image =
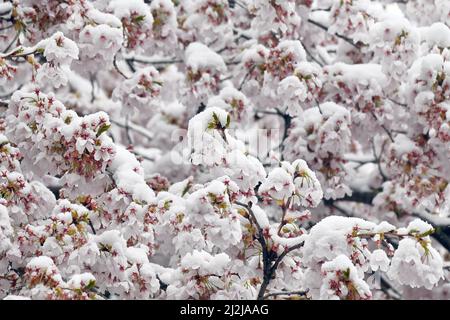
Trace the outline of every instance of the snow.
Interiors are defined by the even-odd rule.
[[[205,251],[199,251],[195,250],[191,253],[189,253],[181,259],[181,266],[189,270],[194,270],[200,275],[216,274],[220,274],[224,272],[231,260],[227,254],[221,253],[216,255],[212,255]]]
[[[420,219],[415,219],[409,223],[407,227],[408,234],[409,233],[414,233],[423,234],[428,232],[434,230],[433,226],[426,222]]]
[[[63,33],[58,31],[49,38],[40,42],[35,47],[40,48],[44,49],[43,53],[47,60],[57,63],[66,64],[70,64],[71,60],[78,59],[79,49],[75,42],[70,39],[65,37]]]
[[[292,248],[292,247],[300,244],[304,241],[305,237],[303,235],[298,237],[286,238],[278,236],[275,232],[271,235],[271,236],[274,242],[274,243],[279,245],[283,248]]]
[[[394,141],[395,145],[395,150],[398,156],[401,156],[405,154],[410,153],[415,150],[417,149],[417,148],[413,141],[410,140],[406,135],[400,134],[396,136]]]
[[[94,276],[90,273],[81,273],[83,274],[79,274],[73,275],[67,283],[68,287],[72,289],[81,289],[89,285],[92,285],[96,280]]]
[[[327,0],[309,1],[287,0],[184,0],[114,0],[54,1],[0,1],[0,53],[0,230],[0,299],[256,299],[264,281],[269,283],[262,295],[305,290],[308,299],[397,299],[392,290],[372,290],[368,282],[385,274],[401,298],[445,298],[448,291],[448,245],[440,235],[449,224],[450,178],[450,2],[446,0],[416,0],[401,4],[382,0]],[[263,276],[268,267],[273,270],[271,279]],[[18,33],[24,22],[27,33]]]
[[[269,228],[270,226],[269,220],[266,213],[265,213],[263,209],[256,205],[254,205],[251,209],[255,217],[256,221],[256,222],[260,227],[262,229]]]
[[[383,272],[389,271],[388,270],[390,262],[385,251],[381,249],[377,249],[372,252],[372,253],[370,257],[370,265],[372,270],[375,271],[379,270]]]
[[[128,247],[126,251],[126,256],[128,260],[132,263],[134,263],[142,265],[149,262],[148,258],[147,253],[144,249],[140,248],[132,247]]]
[[[96,9],[92,8],[92,9],[88,10],[86,14],[89,18],[96,22],[97,24],[102,25],[104,24],[114,28],[121,28],[122,26],[120,19],[113,15],[102,12]]]
[[[368,85],[373,82],[381,84],[387,84],[387,76],[383,73],[381,65],[372,63],[364,64],[354,64],[336,63],[330,66],[327,66],[324,68],[326,72],[345,82],[352,82],[357,83],[363,85]]]
[[[49,269],[49,268],[53,268],[55,265],[52,259],[46,256],[38,256],[40,257],[35,257],[30,260],[27,265],[27,268],[32,269],[38,269],[38,270],[42,269],[45,271]]]
[[[0,14],[3,15],[7,13],[13,9],[13,4],[10,2],[2,2],[4,3],[0,3]]]
[[[291,54],[293,55],[293,60],[296,61],[305,61],[306,59],[306,53],[300,41],[296,40],[283,40],[277,47],[277,49],[285,53],[286,55]]]
[[[194,72],[207,69],[217,70],[221,72],[226,72],[226,66],[224,62],[222,57],[203,44],[198,42],[193,42],[186,48],[185,55],[185,59],[186,65],[190,67]]]
[[[132,77],[122,82],[113,92],[113,100],[122,102],[123,114],[128,113],[130,109],[134,111],[144,111],[148,110],[150,106],[155,105],[161,89],[162,79],[161,81],[159,73],[154,67],[150,66],[142,69],[134,73]]]
[[[396,229],[396,227],[389,223],[385,221],[383,221],[380,223],[373,229],[375,233],[383,233],[390,232]]]
[[[119,230],[110,230],[104,232],[100,235],[96,235],[94,238],[96,243],[101,246],[111,247],[111,249],[116,251],[119,255],[123,255],[125,253],[126,245],[125,241]]]
[[[224,130],[228,127],[229,119],[228,113],[223,109],[216,107],[212,107],[206,109],[189,120],[188,129],[188,148],[193,151],[191,156],[193,164],[198,164],[202,163],[210,166],[222,162],[222,158],[225,156],[226,150],[224,135],[220,134],[220,130]]]
[[[295,187],[292,180],[292,176],[282,168],[274,168],[269,174],[265,181],[261,185],[259,189],[261,193],[267,193],[273,198],[277,200],[283,200],[291,197]]]
[[[208,127],[214,120],[214,114],[219,121],[218,125],[219,125],[223,128],[227,128],[228,113],[222,109],[217,107],[211,107],[206,109],[202,112],[193,117],[189,122],[189,127],[188,131],[191,130],[197,132],[202,132],[208,129]]]
[[[421,31],[422,39],[432,46],[436,45],[441,48],[450,47],[450,28],[442,22],[437,22],[428,27],[424,27]]]
[[[295,192],[297,196],[299,196],[301,205],[307,207],[314,207],[318,206],[323,197],[323,194],[320,183],[317,179],[315,174],[308,166],[304,160],[298,159],[291,164],[295,169],[295,175],[297,176],[294,180],[294,184],[296,188]]]
[[[117,147],[115,156],[110,166],[111,169],[114,173],[114,179],[116,180],[117,186],[132,194],[136,200],[146,202],[151,202],[155,195],[153,191],[145,182],[142,172],[142,167],[134,155],[123,147]]]
[[[424,247],[414,239],[406,238],[399,242],[398,248],[397,248],[391,261],[391,267],[389,268],[388,275],[391,279],[397,280],[401,284],[408,285],[412,287],[423,287],[430,289],[437,284],[440,279],[443,278],[443,262],[442,258],[437,251],[428,244]]]
[[[343,255],[340,255],[331,261],[327,262],[323,264],[321,269],[327,276],[323,281],[320,298],[323,299],[334,299],[341,295],[344,297],[349,294],[350,286],[348,286],[347,281],[351,283],[353,288],[355,289],[361,298],[366,299],[372,296],[370,289],[368,285],[363,279],[359,277],[358,273],[355,267],[347,256]],[[333,287],[330,286],[330,280],[334,280],[336,277],[336,271],[344,271],[348,277],[346,276],[345,282],[340,287],[339,293],[335,293]],[[338,277],[337,281],[340,282],[341,281]]]
[[[114,15],[121,20],[122,18],[127,17],[131,17],[132,13],[136,13],[139,15],[144,17],[144,23],[153,24],[153,18],[150,12],[149,7],[145,4],[143,0],[114,0],[109,2],[109,9],[113,11]]]
[[[450,217],[448,216],[444,216],[445,214],[449,214],[444,211],[442,213],[443,215],[429,214],[431,213],[424,212],[418,213],[418,216],[423,219],[427,221],[431,222],[432,225],[439,226],[445,226],[450,225]]]
[[[305,237],[305,243],[302,250],[305,258],[305,263],[308,263],[324,259],[330,260],[340,254],[350,254],[352,250],[347,241],[347,235],[352,234],[354,227],[363,230],[371,230],[376,227],[376,224],[362,219],[350,217],[328,216],[312,227],[309,234]]]

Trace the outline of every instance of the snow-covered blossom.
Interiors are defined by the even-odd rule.
[[[83,63],[88,63],[93,67],[98,69],[99,63],[107,63],[112,64],[114,56],[121,47],[123,40],[123,34],[120,28],[120,24],[118,25],[116,21],[112,26],[106,24],[88,25],[79,33],[79,46],[81,51],[80,56],[80,66]]]
[[[390,82],[401,81],[406,71],[417,57],[419,45],[419,34],[416,28],[413,27],[408,20],[404,19],[392,19],[376,23],[370,30],[370,45],[376,56],[375,61],[379,61],[384,71],[389,77]]]
[[[375,271],[379,270],[384,272],[388,271],[389,267],[390,261],[385,251],[381,249],[377,249],[372,252],[370,256],[370,265],[372,270]]]
[[[114,300],[135,299],[373,299],[448,298],[450,175],[450,11],[449,0],[388,1],[384,0],[81,0],[13,0],[0,3],[0,299]]]
[[[52,96],[48,96],[36,90],[33,94],[17,91],[12,99],[9,110],[8,121],[12,127],[8,133],[12,142],[16,143],[20,148],[26,148],[25,161],[31,166],[37,167],[44,173],[57,172],[61,174],[74,173],[86,178],[93,178],[99,172],[104,172],[115,153],[115,149],[110,138],[105,133],[110,126],[108,117],[104,112],[80,117],[74,112],[66,109],[64,105]]]
[[[177,36],[177,13],[174,6],[173,2],[169,0],[155,0],[150,3],[150,7],[151,13],[153,17],[152,34],[153,39],[156,43],[156,44],[162,52],[169,53],[173,52],[174,48],[176,48],[178,39]]]
[[[276,33],[280,32],[284,37],[295,37],[298,33],[298,29],[302,20],[296,11],[296,2],[291,0],[287,1],[276,0],[274,1],[266,1],[259,0],[253,1],[249,8],[250,12],[255,15],[255,19],[252,22],[252,27],[259,32],[258,37],[265,37],[272,32]]]
[[[349,111],[341,106],[331,102],[327,102],[318,106],[305,110],[300,118],[294,120],[292,131],[292,136],[288,137],[287,142],[286,154],[289,159],[294,159],[301,156],[310,163],[311,167],[316,170],[318,178],[321,183],[326,198],[339,198],[350,192],[347,181],[345,181],[345,172],[343,155],[350,148],[351,140],[351,133],[350,129],[351,121],[351,117]]]
[[[443,265],[442,259],[436,250],[430,246],[429,242],[425,240],[417,241],[413,239],[407,238],[399,241],[399,246],[395,252],[388,273],[390,277],[398,281],[399,283],[409,285],[413,287],[423,287],[430,289],[437,284],[439,280],[443,277],[443,273],[442,269]]]
[[[229,126],[231,120],[229,114],[223,109],[216,107],[211,107],[198,114],[189,121],[188,138],[189,148],[192,152],[191,157],[193,164],[203,164],[209,166],[222,163],[222,160],[225,155],[227,148],[227,137],[226,130]]]
[[[188,95],[193,97],[194,101],[207,102],[207,98],[213,94],[218,93],[219,89],[220,75],[227,70],[222,57],[200,42],[193,42],[185,49],[185,61],[187,69],[186,76],[186,81],[188,88]]]
[[[117,0],[109,1],[108,10],[109,11],[122,22],[122,26],[126,36],[126,48],[134,48],[145,45],[145,41],[150,38],[152,25],[154,20],[150,10],[149,6],[145,4],[143,0],[133,0],[127,1]]]
[[[126,80],[114,90],[113,95],[114,100],[122,101],[121,102],[124,108],[123,113],[134,112],[138,110],[143,110],[157,104],[156,102],[161,90],[162,82],[158,71],[153,67],[149,67],[136,72],[131,78]]]
[[[78,59],[79,51],[78,47],[75,42],[68,38],[66,38],[62,32],[56,32],[54,35],[47,39],[41,41],[36,45],[36,49],[41,52],[46,59],[48,61],[38,69],[37,78],[38,83],[45,83],[50,82],[54,87],[58,88],[62,85],[66,85],[68,80],[69,72],[69,67],[73,60]],[[47,78],[52,81],[46,81]]]
[[[70,39],[66,38],[62,32],[57,32],[49,38],[41,41],[36,46],[37,50],[42,50],[44,56],[48,62],[55,65],[64,64],[70,64],[74,59],[78,59],[79,50],[75,42]]]
[[[264,180],[259,189],[262,195],[268,196],[280,203],[288,206],[294,204],[298,204],[305,207],[314,207],[318,205],[323,195],[321,187],[316,177],[315,173],[311,171],[304,160],[298,159],[292,163],[286,162],[282,162],[280,167],[274,169],[269,173],[267,178]]]
[[[321,70],[317,65],[306,62],[301,62],[295,70],[293,75],[285,78],[280,82],[277,92],[283,98],[284,102],[287,106],[287,113],[293,116],[300,115],[303,110],[316,104],[320,90],[322,86],[322,83],[320,79],[321,74]]]
[[[354,300],[365,299],[369,299],[372,295],[368,285],[363,279],[359,277],[357,270],[348,257],[344,255],[339,255],[334,259],[323,264],[321,269],[325,276],[323,280],[323,283],[320,289],[320,299],[349,299]]]
[[[250,102],[244,94],[232,87],[225,87],[220,91],[218,95],[210,98],[207,105],[209,107],[218,107],[223,109],[229,113],[233,122],[242,122],[246,123],[249,119],[250,114],[253,110],[253,107]]]
[[[230,17],[231,13],[227,0],[196,0],[185,6],[186,10],[186,18],[183,23],[183,28],[187,34],[183,36],[192,41],[197,41],[203,43],[211,43],[212,48],[221,49],[232,43],[233,37],[232,25]]]

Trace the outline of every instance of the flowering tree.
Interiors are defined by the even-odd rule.
[[[448,299],[450,247],[450,6],[449,0],[112,0],[13,0],[0,2],[0,298],[67,299],[390,299],[423,298]]]

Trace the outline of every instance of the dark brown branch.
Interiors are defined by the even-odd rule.
[[[371,114],[377,122],[386,133],[391,141],[392,142],[394,142],[393,136],[391,132],[387,129],[385,125],[380,122],[378,118],[372,110]]]
[[[281,149],[281,160],[284,160],[284,151],[285,147],[284,143],[288,136],[289,130],[291,126],[293,117],[288,114],[282,112],[278,109],[276,109],[278,115],[283,119],[284,123],[284,128],[282,140],[279,146]]]
[[[145,64],[160,65],[165,65],[170,64],[181,63],[184,61],[180,59],[164,60],[154,60],[156,61],[146,60],[141,58],[131,57],[132,58],[127,58],[124,60],[134,63],[134,62],[139,63]]]
[[[130,78],[126,76],[119,68],[117,64],[117,55],[115,55],[113,61],[113,63],[114,67],[119,74],[126,79],[128,79]]]
[[[4,50],[3,53],[5,53],[9,51],[13,45],[19,38],[20,32],[16,32],[16,34],[14,38],[13,39]]]
[[[245,208],[248,212],[251,219],[248,219],[257,227],[257,233],[256,238],[260,244],[262,249],[263,261],[263,281],[260,287],[257,298],[259,300],[264,300],[266,291],[268,286],[273,278],[278,267],[286,255],[290,252],[299,248],[303,245],[303,242],[286,249],[283,253],[278,256],[272,251],[269,252],[262,228],[258,223],[254,214],[251,208],[252,204],[250,201],[248,205],[240,202],[235,202],[236,204]]]
[[[347,37],[340,34],[335,33],[334,35],[339,38],[345,41],[354,47],[359,50],[360,48],[360,46],[354,43],[353,40]],[[312,24],[328,32],[328,28],[320,23],[311,19],[308,19],[307,21]]]
[[[94,235],[96,234],[96,231],[94,227],[90,218],[89,217],[88,222],[90,227]]]
[[[378,192],[369,192],[357,191],[353,190],[352,195],[349,196],[347,195],[342,198],[336,199],[337,200],[328,199],[324,199],[323,201],[325,205],[329,206],[333,204],[337,201],[345,201],[356,202],[365,204],[370,205],[372,205],[372,202],[375,197],[377,193]]]
[[[384,173],[381,167],[381,156],[384,151],[384,146],[385,148],[386,141],[383,142],[379,155],[377,155],[375,147],[375,143],[373,139],[372,140],[372,148],[375,159],[375,163],[377,164],[378,170],[384,182],[388,180],[387,176]]]
[[[372,206],[372,202],[375,197],[379,191],[367,192],[353,191],[352,196],[346,196],[342,198],[334,200],[330,199],[326,200],[323,200],[324,204],[325,205],[332,208],[337,209],[336,202],[346,201],[351,202],[360,203]],[[432,221],[421,215],[413,212],[412,215],[418,217],[423,220],[432,225],[435,231],[431,235],[434,239],[440,243],[446,250],[450,251],[450,225],[446,225],[442,226],[441,225],[437,225]],[[347,217],[350,214],[347,212]]]

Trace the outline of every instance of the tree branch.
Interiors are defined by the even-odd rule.
[[[253,222],[249,219],[256,226],[258,233],[256,237],[260,244],[262,248],[263,262],[263,281],[260,287],[257,298],[259,300],[264,300],[266,291],[268,286],[273,278],[276,271],[279,265],[285,256],[290,252],[299,248],[304,244],[302,242],[287,249],[281,254],[278,256],[271,251],[269,252],[262,228],[259,225],[253,212],[251,209],[252,204],[250,201],[248,205],[237,201],[234,203],[243,207],[248,211],[249,215],[253,220]]]
[[[345,41],[354,47],[359,50],[360,48],[360,46],[359,46],[353,42],[353,40],[347,37],[337,33],[336,33],[332,35],[334,35],[339,38]],[[307,21],[312,24],[328,32],[328,27],[325,26],[318,22],[311,19],[308,19]]]
[[[372,202],[375,197],[380,191],[367,192],[353,191],[352,196],[346,196],[342,198],[334,200],[330,199],[323,201],[326,206],[336,209],[342,213],[342,208],[337,207],[335,203],[338,201],[344,201],[360,203],[372,206]],[[432,225],[435,231],[431,236],[443,246],[446,250],[450,251],[450,225],[439,225],[430,219],[416,212],[411,213],[411,215],[418,217],[423,220]],[[350,214],[347,212],[347,217]]]

